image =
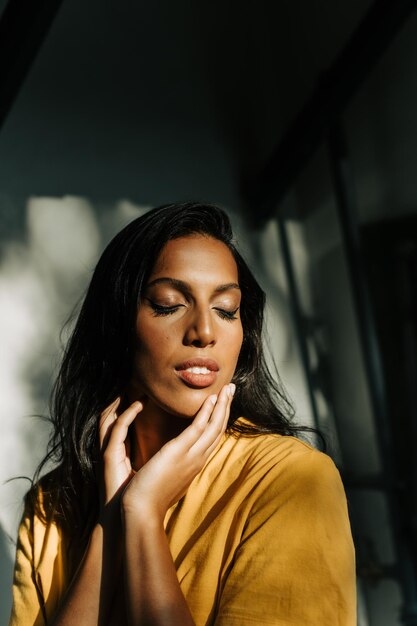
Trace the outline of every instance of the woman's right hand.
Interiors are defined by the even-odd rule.
[[[135,402],[119,415],[116,414],[120,403],[120,398],[118,398],[102,412],[99,425],[99,440],[101,460],[101,470],[100,501],[102,510],[119,497],[121,492],[134,474],[131,464],[128,431],[129,426],[135,418],[143,409],[143,403],[139,401]]]
[[[168,509],[184,495],[193,480],[203,468],[211,454],[217,447],[227,427],[235,385],[229,384],[223,387],[218,396],[208,396],[192,422],[177,436],[170,440],[150,459],[132,477],[122,495],[122,504],[125,517],[138,518],[139,514],[145,520],[153,519],[162,523]]]
[[[129,427],[143,408],[143,402],[137,401],[117,417],[116,413],[121,398],[116,399],[101,415],[99,431],[100,447],[102,461],[101,512],[112,503],[119,502],[119,497],[123,491],[123,504],[126,509],[135,508],[139,502],[142,511],[147,509],[157,511],[162,519],[170,506],[180,499],[196,475],[200,472],[211,453],[217,446],[227,426],[234,389],[235,385],[225,385],[218,396],[209,396],[196,415],[193,421],[183,432],[163,446],[138,472],[134,472],[131,465],[128,432]]]

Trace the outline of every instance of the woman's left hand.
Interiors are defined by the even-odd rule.
[[[143,408],[143,402],[136,401],[123,412],[117,416],[117,411],[121,400],[119,396],[115,401],[104,410],[101,415],[99,424],[100,468],[100,478],[99,482],[101,515],[110,503],[118,500],[123,489],[133,474],[130,458],[130,448],[128,436],[128,428]]]
[[[179,435],[167,443],[133,476],[122,495],[122,503],[124,515],[144,515],[146,519],[152,518],[162,522],[168,509],[184,495],[195,476],[201,471],[207,460],[218,444],[227,426],[235,385],[231,383],[224,386],[218,396],[209,396],[205,401],[191,424]]]

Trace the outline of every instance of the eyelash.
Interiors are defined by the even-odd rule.
[[[149,301],[152,308],[155,316],[166,316],[170,315],[174,313],[178,310],[179,306],[167,307],[159,305],[151,301]],[[228,321],[232,321],[237,319],[236,314],[239,309],[238,306],[235,310],[231,311],[225,311],[227,310],[217,308],[215,309],[221,318]]]

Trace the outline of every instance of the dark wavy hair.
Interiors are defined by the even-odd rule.
[[[265,295],[235,246],[230,221],[224,211],[213,205],[194,203],[166,205],[153,209],[130,223],[108,244],[95,269],[75,326],[66,348],[60,370],[51,395],[50,414],[53,430],[46,455],[35,473],[34,486],[29,494],[38,515],[52,516],[73,535],[88,536],[98,512],[98,419],[102,411],[118,396],[124,396],[133,367],[136,317],[143,288],[161,251],[169,240],[194,234],[200,234],[223,242],[231,252],[237,264],[242,300],[240,313],[243,329],[243,342],[233,380],[237,384],[228,427],[229,432],[242,436],[251,436],[263,433],[277,433],[283,435],[295,435],[301,430],[315,430],[291,424],[293,409],[280,384],[271,374],[264,358],[262,335]],[[37,488],[42,470],[52,461],[57,468],[41,479],[43,502],[41,513]],[[239,416],[246,416],[251,424],[236,421]]]

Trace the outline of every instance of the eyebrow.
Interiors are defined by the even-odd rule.
[[[182,292],[189,294],[193,291],[190,285],[184,281],[168,277],[162,277],[156,279],[152,281],[146,285],[146,289],[159,284],[167,284]],[[240,286],[236,283],[233,282],[219,285],[214,289],[214,293],[222,293],[229,290],[236,289],[240,291]]]

